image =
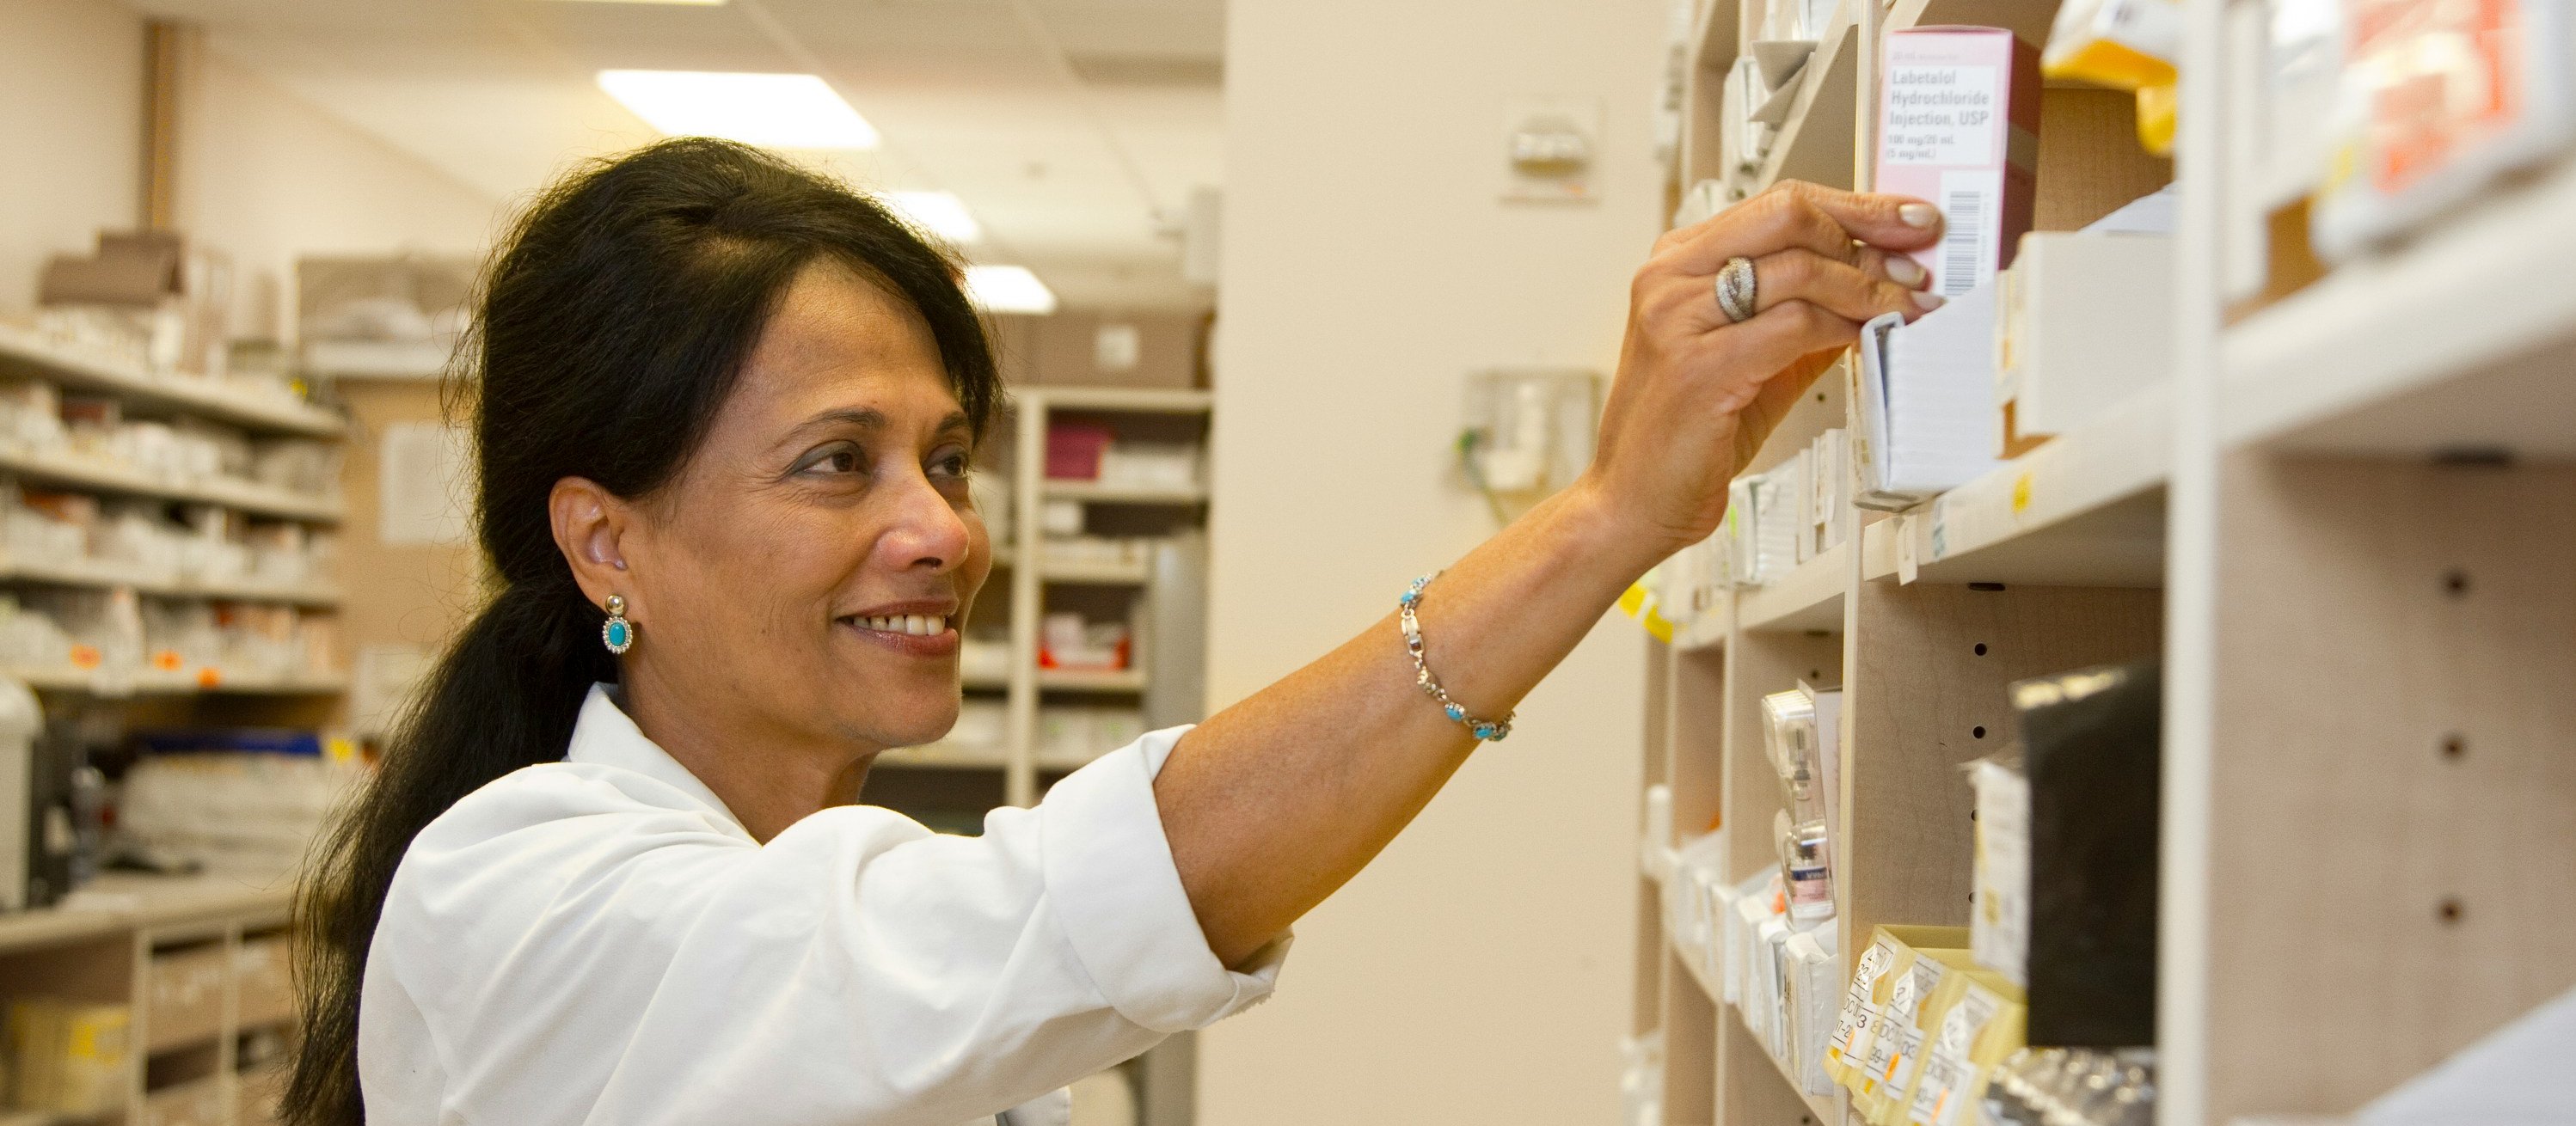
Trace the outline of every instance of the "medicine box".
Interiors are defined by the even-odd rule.
[[[1930,272],[1933,292],[1955,298],[1992,279],[2011,259],[2020,236],[2031,228],[2041,93],[2038,51],[2005,28],[1938,26],[1896,30],[1885,35],[1875,190],[1927,199],[1941,208],[1947,222],[1942,242],[1912,255]]]
[[[2172,363],[2172,244],[2170,236],[2087,232],[2036,232],[2023,236],[2019,255],[1999,285],[1996,356],[1999,457],[2011,458],[2098,415],[2168,374]]]

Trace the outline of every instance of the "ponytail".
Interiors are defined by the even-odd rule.
[[[325,837],[300,891],[297,911],[306,930],[296,950],[306,1044],[348,1045],[348,1050],[302,1055],[285,1097],[300,1123],[362,1123],[356,1054],[357,1004],[369,946],[393,873],[415,835],[468,793],[519,768],[562,758],[589,686],[615,677],[614,663],[596,641],[602,615],[584,600],[567,575],[565,583],[505,586],[465,627],[425,682],[426,692],[401,720],[390,745],[413,752],[387,755],[375,780]]]
[[[365,1119],[357,1056],[361,990],[370,946],[392,878],[415,835],[469,793],[518,769],[563,758],[590,685],[617,680],[617,662],[600,643],[603,612],[585,599],[553,539],[547,499],[558,480],[581,476],[623,497],[644,497],[671,478],[703,436],[779,295],[806,262],[829,256],[851,266],[909,302],[932,332],[960,405],[980,432],[1001,393],[984,328],[959,288],[957,264],[870,200],[829,179],[736,143],[685,137],[580,170],[536,201],[493,259],[456,387],[475,436],[478,540],[497,587],[433,668],[395,728],[377,776],[321,840],[296,900],[302,931],[297,960],[304,1037],[281,1109],[292,1126],[360,1126]]]

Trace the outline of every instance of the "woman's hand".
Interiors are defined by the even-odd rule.
[[[1913,319],[1942,302],[1922,289],[1927,273],[1903,253],[1931,245],[1940,237],[1940,215],[1930,204],[1906,197],[1853,193],[1790,180],[1695,226],[1667,233],[1635,277],[1619,372],[1609,395],[1593,464],[1583,484],[1622,523],[1651,540],[1657,558],[1713,533],[1728,504],[1728,487],[1794,402],[1855,338],[1860,324],[1891,311]],[[1732,323],[1715,300],[1715,277],[1731,257],[1751,258],[1756,272],[1756,316]]]
[[[1500,719],[1595,626],[1623,591],[1656,560],[1709,534],[1724,511],[1729,480],[1862,321],[1891,310],[1913,315],[1937,303],[1917,296],[1923,271],[1894,254],[1933,243],[1940,217],[1920,201],[1787,184],[1702,225],[1668,235],[1635,280],[1626,343],[1594,464],[1575,486],[1549,498],[1449,569],[1426,589],[1418,610],[1427,666],[1466,714]],[[1473,746],[1468,732],[1419,689],[1416,670],[1391,616],[1316,663],[1226,709],[1181,739],[1153,786],[1177,872],[1212,951],[1235,966],[1358,872],[1431,797]],[[1739,254],[1757,263],[1756,316],[1732,325],[1715,303],[1713,276]]]

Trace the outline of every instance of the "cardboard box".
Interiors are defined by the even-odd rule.
[[[1121,314],[1065,312],[1042,318],[994,318],[996,343],[1003,355],[1003,370],[1015,382],[1060,386],[1190,389],[1207,386],[1203,350],[1205,316],[1185,313]]]
[[[1880,138],[1874,190],[1926,199],[1940,207],[1948,221],[1943,241],[1912,256],[1930,271],[1932,292],[1955,298],[1988,281],[2012,261],[2020,236],[2031,229],[2042,83],[2037,51],[2004,28],[1936,26],[1901,29],[1885,35],[1880,97]]]
[[[150,364],[158,370],[222,376],[226,370],[233,299],[231,262],[225,254],[190,242],[182,234],[167,231],[99,232],[96,252],[89,257],[53,256],[39,277],[38,303],[43,306],[121,310],[149,341]]]
[[[2172,286],[2172,242],[2169,236],[2078,232],[2035,232],[2022,237],[2020,254],[2000,285],[1996,353],[1996,395],[2000,406],[1998,456],[2011,458],[2080,425],[2169,374],[2172,364],[2172,302],[2157,299]]]

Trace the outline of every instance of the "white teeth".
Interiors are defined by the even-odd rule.
[[[866,628],[877,631],[920,636],[934,636],[946,633],[949,619],[943,615],[894,615],[890,616],[864,616],[857,619]]]

